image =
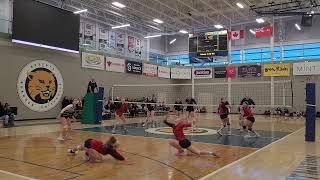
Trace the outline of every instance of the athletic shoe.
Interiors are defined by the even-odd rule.
[[[88,161],[90,160],[90,157],[85,154],[83,157],[83,160]]]
[[[245,131],[241,128],[239,129],[241,133]]]
[[[246,133],[248,134],[244,135],[244,138],[250,138],[251,137],[250,133]]]
[[[142,123],[142,127],[145,127],[146,124],[144,123]]]
[[[124,134],[127,134],[128,132],[127,128],[126,130],[125,128],[123,131]]]
[[[115,134],[116,132],[116,130],[114,129],[112,129],[112,134]]]
[[[66,137],[67,140],[71,140],[74,139],[70,136]]]
[[[73,149],[68,149],[68,152],[71,154],[78,154],[78,151],[74,151]]]
[[[60,141],[64,141],[66,140],[62,137],[60,136],[56,139]]]

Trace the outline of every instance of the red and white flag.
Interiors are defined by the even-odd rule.
[[[266,26],[261,28],[255,29],[255,36],[258,37],[269,37],[273,35],[273,26]]]
[[[240,30],[238,31],[234,31],[228,32],[228,39],[231,40],[238,40],[244,38],[244,30]]]

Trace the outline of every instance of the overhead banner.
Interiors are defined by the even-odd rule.
[[[293,66],[293,75],[319,75],[320,73],[320,62],[303,62],[301,63],[294,63]]]
[[[127,73],[138,74],[142,74],[142,65],[143,67],[142,63],[138,62],[132,61],[127,60],[126,63],[126,71]]]
[[[102,50],[107,50],[108,48],[108,30],[106,29],[101,29],[100,27],[99,32],[99,39],[98,37],[99,41],[99,49]]]
[[[119,72],[124,73],[125,71],[125,61],[124,59],[120,59],[111,57],[106,57],[106,71]]]
[[[131,36],[128,36],[128,52],[130,53],[134,53],[135,51],[135,38]]]
[[[182,68],[171,68],[171,79],[191,79],[191,69],[185,68],[186,69]]]
[[[238,69],[238,77],[261,77],[261,66],[259,65],[249,65],[247,66],[239,66]]]
[[[290,64],[264,64],[263,69],[264,74],[262,75],[267,76],[290,76]]]
[[[214,67],[214,77],[217,78],[226,78],[226,67]]]
[[[158,66],[158,77],[170,79],[170,68],[166,67]]]
[[[234,66],[227,66],[226,71],[226,77],[229,78],[235,78],[236,76],[236,67]]]
[[[157,65],[147,64],[143,64],[143,74],[144,76],[157,77],[158,72]]]
[[[100,70],[104,70],[105,66],[104,56],[100,55],[94,54],[83,52],[82,53],[82,67],[85,68],[96,69]]]
[[[255,36],[258,37],[269,37],[273,35],[273,26],[266,26],[264,27],[255,29]]]
[[[111,31],[109,33],[109,48],[114,49],[116,48],[116,33]]]
[[[85,23],[84,36],[84,43],[88,45],[89,46],[94,47],[95,44],[94,43],[96,39],[96,26],[92,24],[88,23]]]
[[[120,54],[124,54],[125,46],[124,48],[125,40],[125,34],[121,33],[117,33],[117,40],[116,38],[117,44],[117,52]]]
[[[195,80],[196,79],[209,79],[213,78],[213,72],[212,68],[193,68],[192,70],[192,74]]]
[[[135,52],[135,53],[137,57],[141,57],[142,53],[143,45],[143,43],[141,39],[136,39]]]

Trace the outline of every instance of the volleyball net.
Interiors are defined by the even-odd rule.
[[[293,100],[292,81],[253,81],[251,82],[233,82],[211,83],[201,83],[177,84],[121,84],[113,85],[109,92],[109,96],[112,101],[119,101],[120,97],[124,97],[128,103],[147,104],[143,100],[148,97],[152,98],[156,101],[155,105],[164,105],[167,107],[171,107],[182,104],[174,104],[179,98],[182,102],[184,107],[188,106],[185,100],[192,97],[196,100],[197,104],[193,106],[199,109],[205,109],[209,112],[212,112],[216,110],[222,97],[226,98],[232,106],[232,112],[236,111],[239,106],[242,99],[247,96],[254,100],[256,108],[262,111],[278,107],[283,108],[285,107],[290,108],[293,104]]]

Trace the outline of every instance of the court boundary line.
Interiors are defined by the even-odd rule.
[[[16,177],[22,178],[28,180],[37,180],[37,179],[30,177],[25,176],[18,174],[9,172],[9,171],[0,170],[0,174],[1,173],[9,175]]]
[[[83,174],[79,173],[66,170],[62,169],[60,169],[56,168],[43,165],[30,162],[22,160],[19,160],[12,158],[1,156],[0,157],[1,159],[5,159],[19,162],[31,165],[45,168],[53,170],[60,171],[72,174],[81,176],[85,174]]]
[[[257,150],[256,151],[251,153],[246,156],[243,157],[239,159],[238,160],[226,165],[227,166],[224,166],[217,170],[200,178],[199,180],[205,180],[213,176],[223,170],[234,165],[239,162],[248,158],[266,149],[267,148],[268,148],[274,144],[282,141],[292,135],[296,134],[302,130],[306,128],[304,127],[301,128],[294,132],[289,134],[282,138],[269,144],[266,146]]]
[[[143,155],[137,154],[139,153],[134,153],[122,150],[121,151],[123,152],[134,155],[142,157],[150,160],[153,161],[157,162],[173,169],[179,172],[187,177],[192,180],[195,180],[195,178],[193,178],[193,177],[182,170],[179,169],[173,166],[159,160],[154,159]]]

